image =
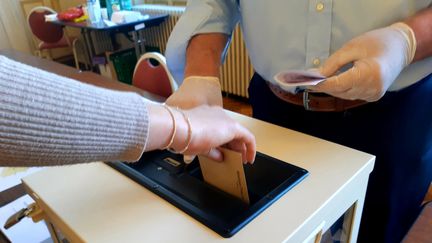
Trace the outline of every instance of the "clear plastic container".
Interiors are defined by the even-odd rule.
[[[101,21],[101,9],[99,0],[87,0],[87,10],[89,17],[90,22],[93,23],[97,23]]]

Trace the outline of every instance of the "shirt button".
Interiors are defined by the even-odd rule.
[[[312,62],[314,66],[319,66],[321,62],[319,58],[314,58]]]
[[[318,3],[316,6],[316,10],[319,12],[321,12],[324,8],[324,4],[322,3]]]

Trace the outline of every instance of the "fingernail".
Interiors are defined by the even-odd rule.
[[[194,155],[185,155],[184,154],[183,159],[186,164],[189,164],[194,160],[196,156]]]
[[[213,158],[211,159],[215,160],[219,162],[222,162],[223,160],[223,155],[221,151],[217,149],[211,149],[208,155],[208,157]]]

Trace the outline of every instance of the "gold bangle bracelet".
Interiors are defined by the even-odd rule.
[[[180,112],[185,120],[187,124],[188,128],[188,133],[186,141],[186,144],[184,148],[178,151],[177,151],[172,148],[168,148],[168,151],[178,154],[182,154],[188,149],[192,139],[192,129],[191,125],[190,120],[182,110],[177,107],[176,106],[176,110]]]
[[[180,109],[177,107],[175,108],[181,113],[185,120],[188,126],[188,134],[186,142],[186,146],[181,150],[178,153],[182,154],[188,149],[192,139],[192,129],[189,117],[187,117],[185,113]]]
[[[168,144],[161,149],[162,150],[169,149],[172,145],[173,144],[176,133],[176,123],[173,112],[172,112],[171,108],[164,103],[162,106],[163,107],[167,110],[172,120],[173,128],[173,130]]]

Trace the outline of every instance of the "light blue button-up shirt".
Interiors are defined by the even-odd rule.
[[[318,67],[333,53],[354,37],[371,30],[387,26],[413,15],[420,10],[431,6],[432,0],[290,0],[189,0],[185,13],[178,22],[169,39],[166,54],[168,64],[177,81],[182,80],[185,63],[185,53],[188,42],[192,36],[201,33],[222,33],[230,35],[238,22],[240,23],[252,63],[256,71],[265,79],[275,83],[273,76],[277,73],[284,70],[305,70]],[[418,81],[432,72],[432,57],[407,66],[392,85],[390,91],[402,89]]]

